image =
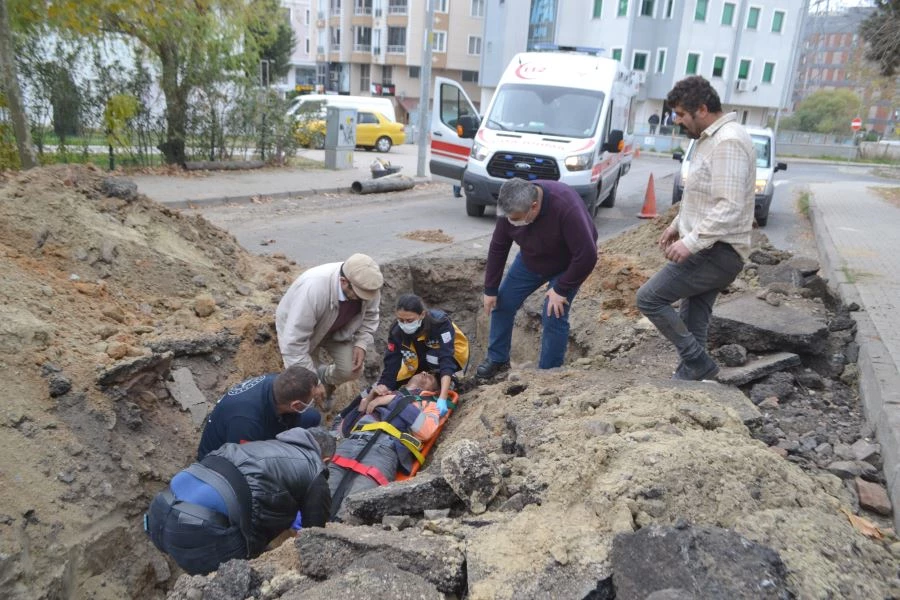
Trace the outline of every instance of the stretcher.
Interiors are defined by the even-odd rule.
[[[423,442],[419,452],[427,459],[427,458],[433,446],[439,437],[444,427],[453,413],[459,402],[459,395],[455,392],[451,390],[448,394],[448,410],[443,417],[441,417],[436,431],[429,439]],[[398,470],[395,480],[400,481],[408,480],[416,475],[421,466],[420,461],[414,460],[409,475]],[[420,396],[435,396],[436,394],[432,392],[423,392]]]

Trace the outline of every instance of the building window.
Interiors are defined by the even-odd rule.
[[[724,75],[726,63],[726,57],[722,56],[715,56],[714,59],[712,74],[713,77],[723,77]]]
[[[485,14],[485,0],[472,0],[471,3],[470,15],[473,17],[479,17],[483,18]]]
[[[372,0],[356,0],[354,14],[363,16],[368,15],[372,15]]]
[[[773,12],[772,26],[771,31],[775,33],[782,33],[785,15],[784,11],[777,10]]]
[[[627,15],[627,12],[629,0],[618,0],[617,17],[623,17]]]
[[[621,61],[622,53],[622,48],[613,48],[611,51],[611,58],[618,61]]]
[[[307,55],[310,53],[310,41],[308,37],[305,41],[305,51]]]
[[[554,43],[556,31],[557,0],[533,0],[531,4],[527,44],[527,49],[532,50],[541,44]]]
[[[722,15],[721,24],[727,26],[732,26],[734,19],[735,5],[734,3],[726,2],[723,6],[723,10]]]
[[[666,48],[660,48],[657,50],[656,65],[656,73],[663,73],[665,70],[665,66],[667,54]]]
[[[759,7],[751,7],[749,10],[747,20],[747,29],[756,30],[758,26],[761,10]]]
[[[667,19],[671,19],[673,15],[673,12],[674,0],[667,0],[665,12],[665,18]]]
[[[435,12],[445,13],[449,13],[449,0],[433,0],[435,7]]]
[[[462,82],[477,83],[478,81],[478,71],[470,71],[462,70],[461,75]]]
[[[372,44],[372,29],[369,27],[357,27],[355,33],[354,52],[363,52],[367,53],[371,52]]]
[[[432,46],[432,51],[442,53],[446,52],[446,41],[447,31],[433,31]]]
[[[310,11],[308,8],[305,12],[305,24],[308,25],[310,24]]]
[[[641,2],[640,15],[643,16],[653,17],[654,8],[655,0],[642,0]]]
[[[646,71],[647,67],[648,57],[648,53],[641,51],[635,51],[633,54],[633,58],[632,69],[638,71]]]
[[[602,14],[602,0],[593,0],[593,18],[601,18]]]
[[[326,83],[327,71],[327,64],[318,63],[317,66],[316,81],[319,85],[323,85]]]
[[[706,20],[708,5],[708,0],[696,0],[695,12],[694,16],[694,20],[697,21],[705,22]]]
[[[479,36],[468,36],[468,54],[474,56],[480,55],[482,52],[482,38]]]
[[[408,77],[412,79],[418,79],[420,76],[420,66],[408,66]]]
[[[737,79],[742,80],[746,80],[750,78],[750,73],[751,69],[752,61],[748,59],[741,59],[739,65]]]
[[[341,43],[341,32],[340,28],[331,28],[331,44],[333,49],[340,49]]]
[[[371,70],[369,64],[360,64],[360,91],[364,93],[369,91],[370,87],[371,79],[370,74]]]
[[[408,14],[407,0],[389,0],[388,9],[388,14]]]
[[[393,85],[393,80],[392,76],[393,70],[392,66],[388,65],[384,65],[382,68],[382,85]]]
[[[406,27],[388,27],[388,38],[387,53],[405,53],[406,47]]]
[[[688,53],[687,58],[685,73],[687,75],[696,75],[698,71],[700,56],[698,53]]]

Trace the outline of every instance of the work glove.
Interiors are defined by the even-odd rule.
[[[437,406],[439,410],[439,414],[442,418],[449,410],[448,403],[447,399],[440,397],[437,401]]]
[[[298,511],[294,520],[290,528],[295,531],[299,531],[302,527],[302,518],[301,513],[302,512]]]

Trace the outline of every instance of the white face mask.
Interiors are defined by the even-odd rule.
[[[525,219],[519,220],[515,220],[508,218],[508,222],[512,225],[518,227],[520,227],[525,226],[529,224],[527,220]]]
[[[418,320],[409,323],[399,322],[398,320],[398,324],[402,331],[407,334],[414,334],[420,327],[422,323],[422,319],[416,319]]]

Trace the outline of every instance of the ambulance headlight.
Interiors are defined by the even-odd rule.
[[[479,161],[485,160],[488,154],[487,148],[478,142],[474,142],[471,151],[471,157]]]
[[[755,193],[759,195],[764,194],[767,183],[767,179],[757,179],[755,182]]]
[[[569,171],[579,171],[591,168],[593,152],[583,153],[584,154],[573,155],[566,157],[564,163],[566,167]]]

